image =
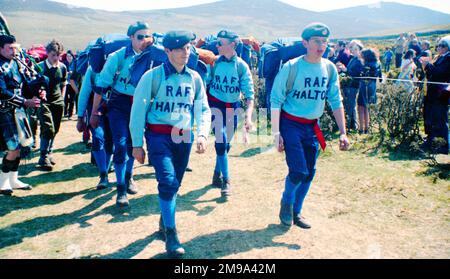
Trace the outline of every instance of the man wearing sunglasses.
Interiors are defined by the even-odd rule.
[[[191,46],[190,42],[194,37],[193,33],[186,31],[170,31],[163,37],[163,45],[169,61],[145,73],[140,80],[136,88],[135,100],[132,107],[130,127],[133,145],[133,155],[139,163],[145,163],[145,152],[142,147],[145,128],[145,137],[149,146],[149,155],[154,166],[158,183],[158,194],[161,213],[160,224],[160,230],[164,230],[166,242],[166,250],[170,257],[181,257],[185,252],[178,239],[175,222],[176,199],[189,159],[194,136],[193,129],[194,119],[197,125],[197,153],[201,154],[206,151],[211,115],[203,82],[199,74],[186,66],[190,55]]]
[[[302,33],[303,44],[307,50],[307,54],[298,58],[288,61],[282,68],[275,79],[271,95],[272,132],[274,136],[275,145],[279,152],[285,151],[289,172],[285,180],[285,188],[282,198],[279,216],[282,224],[291,227],[292,223],[301,228],[307,229],[311,227],[301,215],[302,205],[315,174],[316,168],[316,162],[319,152],[319,145],[324,150],[326,145],[325,140],[318,124],[318,120],[323,114],[326,100],[330,104],[341,134],[339,141],[341,150],[347,150],[349,145],[346,133],[344,112],[339,84],[338,72],[335,65],[331,61],[321,58],[326,49],[330,32],[328,27],[321,23],[313,23],[305,27]]]
[[[130,80],[130,74],[129,69],[136,56],[141,53],[152,39],[148,24],[139,21],[129,26],[127,34],[131,40],[130,46],[124,47],[108,56],[106,63],[96,79],[97,94],[95,94],[90,123],[94,129],[98,127],[102,113],[99,109],[102,97],[107,92],[108,88],[112,88],[107,107],[109,120],[114,144],[114,154],[113,158],[115,171],[117,180],[117,199],[116,204],[120,207],[125,207],[129,205],[127,194],[137,194],[137,188],[132,178],[132,173],[134,161],[132,154],[132,147],[129,126],[132,101],[135,89]]]
[[[450,93],[450,36],[447,36],[440,39],[437,50],[439,55],[435,61],[431,61],[431,57],[421,57],[420,61],[424,67],[426,75],[428,81],[442,84],[427,83],[427,93],[424,99],[424,112],[425,132],[427,136],[426,142],[422,146],[423,149],[441,154],[448,154],[449,150],[449,137],[448,116],[448,112]],[[443,138],[445,141],[445,145],[436,148],[436,150],[433,150],[433,140],[436,138]]]
[[[221,196],[226,201],[230,195],[230,178],[228,166],[228,154],[231,147],[230,143],[237,128],[238,118],[241,96],[241,91],[246,101],[247,111],[246,109],[244,127],[248,133],[252,128],[252,115],[254,103],[254,87],[251,72],[246,62],[236,55],[236,48],[240,40],[236,33],[226,30],[221,30],[217,36],[217,47],[219,52],[219,56],[211,70],[210,76],[207,82],[208,86],[208,99],[212,112],[213,131],[216,139],[215,145],[216,155],[216,163],[212,181],[213,185],[221,188]]]

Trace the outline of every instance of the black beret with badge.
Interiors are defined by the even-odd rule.
[[[181,48],[192,41],[196,39],[196,38],[195,34],[189,31],[179,30],[175,31],[171,31],[167,32],[163,38],[163,47],[171,50]]]
[[[310,38],[315,36],[318,37],[329,37],[330,35],[330,30],[328,26],[322,23],[316,22],[314,23],[308,24],[303,30],[301,37],[305,40],[309,40]]]

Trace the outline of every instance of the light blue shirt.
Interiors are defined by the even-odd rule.
[[[228,61],[224,56],[220,56],[217,60],[214,66],[214,77],[210,76],[207,81],[209,86],[209,93],[214,97],[226,103],[234,103],[240,101],[241,97],[241,92],[243,93],[245,98],[253,100],[254,98],[254,89],[251,71],[250,70],[246,62],[236,55]]]
[[[325,105],[325,101],[327,100],[333,111],[343,106],[337,70],[335,66],[331,61],[322,58],[320,63],[308,63],[303,56],[291,60],[284,64],[275,79],[271,94],[271,109],[281,109],[290,114],[295,116],[313,120],[321,117],[324,111]],[[290,92],[286,92],[289,73],[294,63],[298,63],[298,69],[296,77]]]
[[[109,55],[105,64],[96,81],[97,86],[103,88],[107,88],[111,86],[114,90],[120,93],[127,95],[133,96],[135,88],[131,83],[130,72],[130,67],[133,63],[136,56],[137,55],[132,48],[131,43],[128,47],[124,47],[113,53]]]
[[[91,66],[89,66],[83,79],[82,85],[80,91],[78,101],[78,117],[83,117],[88,105],[88,104],[91,94],[95,94],[93,92],[93,86],[92,81],[95,81],[96,73],[92,70]]]
[[[137,85],[131,112],[130,129],[133,147],[142,147],[143,143],[143,136],[146,123],[153,124],[157,124],[170,125],[177,128],[187,130],[192,130],[194,118],[197,125],[197,132],[198,136],[203,136],[207,138],[211,124],[211,113],[208,103],[205,88],[202,80],[198,73],[186,67],[182,73],[177,73],[171,64],[167,63],[147,71],[143,76]],[[153,77],[159,78],[159,87],[157,92],[153,91],[154,84]]]

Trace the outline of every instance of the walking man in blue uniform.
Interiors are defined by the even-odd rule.
[[[92,135],[92,153],[99,171],[100,179],[99,183],[97,185],[97,189],[100,190],[107,188],[109,186],[108,173],[110,166],[113,153],[113,146],[112,135],[107,114],[103,108],[103,112],[98,120],[99,122],[97,128],[94,128],[89,125]],[[82,122],[86,111],[89,119],[92,111],[93,99],[95,95],[94,91],[95,81],[97,74],[92,69],[90,65],[87,70],[82,84],[78,101],[78,113],[77,129],[80,133],[84,131],[86,123]],[[106,96],[102,95],[103,100],[102,105],[104,109],[106,105]]]
[[[349,142],[346,135],[345,120],[337,70],[334,63],[321,58],[327,47],[330,31],[328,27],[321,23],[312,23],[304,28],[302,34],[303,44],[307,50],[307,54],[298,58],[291,60],[284,65],[276,77],[271,94],[271,100],[272,132],[274,136],[275,145],[279,152],[285,151],[289,173],[286,178],[284,192],[282,196],[280,212],[279,216],[282,223],[287,226],[295,225],[306,229],[311,227],[301,215],[303,203],[316,171],[316,161],[318,156],[319,146],[324,150],[326,145],[325,140],[318,124],[318,120],[324,112],[325,100],[329,102],[340,131],[340,137],[339,141],[341,150],[348,150]]]
[[[132,106],[130,128],[133,146],[133,155],[142,165],[145,160],[145,152],[142,147],[144,134],[149,146],[149,155],[155,170],[158,183],[159,201],[161,213],[160,225],[165,232],[167,254],[171,257],[181,257],[185,252],[178,239],[175,221],[176,196],[184,175],[189,160],[193,139],[193,126],[194,118],[197,125],[197,153],[205,153],[207,145],[207,138],[210,127],[211,112],[207,102],[206,92],[201,78],[198,73],[186,67],[190,53],[190,43],[194,38],[193,33],[186,31],[170,31],[163,37],[163,45],[168,56],[167,62],[145,73],[136,88],[135,98]]]
[[[231,146],[231,142],[237,127],[241,96],[241,91],[246,101],[247,109],[245,115],[245,120],[244,124],[247,132],[251,130],[252,126],[252,115],[254,104],[254,87],[251,72],[246,62],[236,55],[236,48],[240,40],[237,34],[228,30],[223,30],[218,33],[217,46],[219,52],[219,56],[212,68],[210,77],[208,81],[208,99],[212,112],[212,123],[213,129],[216,139],[215,145],[216,155],[216,163],[212,181],[213,185],[221,188],[221,194],[224,199],[228,198],[230,194],[230,178],[228,164],[228,156]]]
[[[132,178],[134,159],[132,156],[131,138],[129,130],[130,116],[135,88],[130,81],[130,66],[134,61],[135,56],[142,52],[146,46],[145,39],[151,37],[149,25],[143,22],[137,22],[129,27],[127,34],[131,40],[131,44],[109,55],[105,64],[96,81],[97,88],[94,98],[93,108],[90,123],[95,130],[98,126],[102,112],[98,110],[103,96],[107,90],[111,87],[111,93],[107,106],[109,122],[111,128],[114,146],[114,154],[113,158],[115,171],[117,180],[117,206],[122,207],[129,206],[127,194],[137,194],[137,188]]]

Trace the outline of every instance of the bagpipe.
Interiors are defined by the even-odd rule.
[[[22,87],[22,95],[27,98],[31,98],[36,97],[41,98],[40,94],[42,90],[48,91],[49,87],[49,79],[34,68],[40,68],[34,61],[34,59],[26,54],[25,52],[21,51],[12,59],[16,61],[19,66],[19,71],[24,79],[24,83]]]

